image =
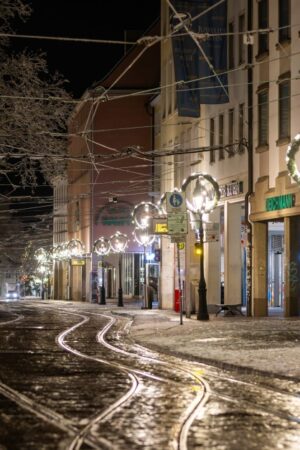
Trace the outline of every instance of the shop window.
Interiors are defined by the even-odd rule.
[[[263,29],[267,29],[268,27],[268,0],[259,0],[258,3],[258,27],[260,30]],[[259,31],[258,40],[258,51],[259,55],[268,52],[269,48],[269,33],[267,32],[263,33]]]
[[[268,89],[265,89],[258,92],[258,144],[261,148],[261,146],[268,146],[269,121],[269,107],[268,103],[269,99]]]
[[[291,137],[290,136],[290,80],[286,80],[279,83],[279,140]]]
[[[279,28],[279,42],[289,41],[291,37],[291,31],[290,27],[291,23],[290,4],[290,0],[278,0],[278,10],[279,24],[278,22]]]
[[[215,122],[213,118],[211,118],[210,121],[210,128],[209,132],[210,134],[209,139],[209,143],[210,147],[213,147],[215,144]],[[214,163],[215,161],[215,152],[214,150],[210,150],[210,163]]]

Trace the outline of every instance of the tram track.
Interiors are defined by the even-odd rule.
[[[138,378],[142,377],[157,382],[178,384],[179,382],[164,376],[158,376],[150,370],[141,370],[123,363],[113,362],[80,351],[73,347],[72,343],[66,341],[67,336],[81,327],[87,326],[91,316],[102,317],[107,322],[96,335],[96,341],[103,346],[121,356],[146,361],[163,366],[178,372],[179,370],[189,376],[193,377],[195,386],[201,389],[189,406],[180,417],[177,424],[173,428],[174,438],[169,447],[178,450],[186,450],[189,432],[195,418],[199,420],[205,411],[205,406],[210,397],[227,402],[240,404],[241,400],[232,395],[224,395],[211,386],[211,380],[215,379],[228,383],[230,387],[238,385],[245,388],[253,388],[284,396],[291,399],[299,400],[299,396],[285,390],[281,390],[268,386],[237,379],[233,377],[216,374],[216,367],[198,362],[189,364],[178,355],[174,356],[168,355],[161,350],[152,350],[134,342],[127,336],[131,323],[126,320],[114,317],[110,314],[103,314],[90,311],[79,312],[70,308],[54,307],[49,305],[35,304],[35,307],[55,310],[71,316],[80,318],[79,322],[64,330],[57,336],[56,341],[66,351],[84,359],[88,359],[107,365],[122,372],[130,379],[131,387],[126,393],[111,405],[99,413],[88,419],[88,423],[81,429],[55,416],[56,411],[38,409],[34,403],[30,411],[42,419],[56,425],[63,423],[66,428],[64,431],[70,436],[71,441],[68,445],[68,450],[79,450],[80,448],[113,449],[120,448],[101,436],[94,437],[91,432],[94,426],[106,421],[122,410],[127,402],[135,395],[141,386]],[[242,398],[243,404],[247,406],[250,411],[257,411],[263,414],[273,415],[285,420],[299,424],[300,420],[297,416],[276,410]],[[18,397],[19,393],[15,392],[10,398],[9,388],[6,390],[4,385],[0,384],[0,393],[28,410],[30,406],[23,398]],[[113,339],[107,335],[113,328],[118,326],[122,328],[113,333]],[[174,359],[174,363],[162,360],[161,355],[169,359]],[[191,369],[191,364],[199,370],[198,375]],[[130,348],[130,351],[124,350],[124,346]],[[158,352],[159,358],[152,355]],[[180,369],[178,365],[178,358],[180,358]]]
[[[154,375],[148,372],[124,366],[124,364],[112,363],[97,357],[97,358],[82,353],[72,348],[64,343],[64,338],[70,333],[87,322],[88,318],[81,315],[83,320],[61,333],[57,340],[60,346],[76,355],[106,364],[125,372],[129,375],[134,376],[134,383],[132,379],[132,388],[122,397],[116,402],[100,414],[92,419],[86,427],[75,438],[69,448],[69,450],[79,450],[91,428],[95,425],[105,420],[125,404],[135,393],[139,385],[139,381],[136,375],[148,378],[160,382],[166,382],[170,383],[170,381]],[[177,367],[157,359],[156,358],[155,362],[177,371],[179,370],[194,378],[195,382],[202,388],[201,393],[197,393],[195,400],[191,403],[189,407],[181,417],[177,427],[176,433],[177,437],[172,443],[173,449],[183,450],[187,450],[187,438],[189,429],[194,420],[200,413],[208,399],[209,395],[209,388],[208,383],[203,380],[198,376],[186,369],[182,370]],[[121,349],[110,344],[105,340],[105,336],[116,322],[116,319],[107,315],[89,312],[88,314],[100,316],[108,320],[108,322],[104,327],[97,335],[97,341],[112,351],[131,357],[136,355]],[[79,315],[76,311],[76,313],[64,309],[59,309],[67,314]],[[141,358],[141,356],[136,357]]]
[[[207,375],[199,377],[195,380],[205,386],[203,389],[206,395],[209,391],[211,396],[233,403],[239,404],[240,400],[236,399],[232,396],[220,394],[217,390],[209,388],[206,378],[211,377],[230,383],[243,385],[243,386],[272,392],[297,399],[300,398],[286,391],[280,390],[263,385],[248,382],[231,377],[221,376],[211,372],[212,366],[200,363],[196,363],[201,369],[205,368]],[[156,364],[161,364],[178,371],[177,366],[157,358],[142,355],[138,353],[129,352],[107,342],[104,338],[108,332],[117,321],[117,319],[109,315],[91,312],[84,313],[94,316],[101,316],[109,320],[108,324],[97,334],[97,341],[111,350],[118,353],[138,359],[148,360]],[[199,410],[204,407],[208,399],[209,395],[202,396],[200,403],[197,398],[196,406],[192,405],[187,412],[185,417],[183,416],[179,429],[177,443],[173,443],[173,447],[177,449],[183,450],[187,448],[187,441],[188,431],[195,418],[199,418],[201,414]],[[300,419],[296,416],[284,413],[269,407],[265,407],[254,402],[243,399],[243,403],[253,410],[262,413],[272,415],[291,422],[300,423]],[[190,371],[185,361],[181,366],[180,370],[194,377],[196,375]],[[156,378],[148,372],[142,372],[136,369],[128,368],[131,371],[143,376],[147,377]],[[132,345],[145,353],[149,352],[149,349],[137,344]],[[124,339],[124,333],[117,332],[117,339]],[[77,314],[69,310],[62,310],[66,313]]]
[[[232,396],[221,394],[211,386],[211,379],[214,378],[233,385],[238,385],[262,391],[266,391],[292,399],[299,403],[299,412],[300,410],[300,398],[298,394],[294,394],[288,391],[272,387],[264,384],[252,383],[236,378],[216,374],[211,371],[216,367],[204,363],[194,362],[194,364],[198,365],[200,369],[206,371],[206,375],[203,375],[203,379],[210,378],[210,393],[212,397],[216,397],[233,403],[239,404],[241,402]],[[261,411],[295,423],[300,424],[300,417],[294,415],[281,412],[269,407],[265,407],[262,405],[258,405],[251,401],[243,399],[244,403],[253,409]],[[149,348],[144,347],[139,344],[134,343],[130,345],[139,352],[149,352]],[[170,357],[181,358],[181,356],[177,355]],[[187,364],[183,361],[183,365]]]

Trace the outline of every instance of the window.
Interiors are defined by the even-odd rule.
[[[215,123],[214,119],[210,119],[210,132],[209,143],[210,147],[213,147],[215,144]],[[215,152],[214,150],[210,150],[210,163],[214,163],[215,161]]]
[[[224,115],[222,114],[220,115],[219,116],[219,146],[222,147],[223,147],[224,143]],[[224,149],[222,148],[220,148],[219,153],[219,160],[225,159],[224,158]]]
[[[268,145],[268,140],[269,126],[268,128],[269,120],[269,112],[268,97],[269,97],[268,93],[268,89],[265,89],[258,92],[258,145],[260,146],[264,146]]]
[[[245,31],[245,16],[244,14],[239,16],[239,61],[239,65],[243,64],[245,61],[245,46],[243,42],[243,34]]]
[[[180,188],[184,178],[184,153],[183,153],[186,147],[186,139],[185,134],[183,131],[180,136],[180,143],[178,137],[175,137],[174,146],[174,150],[181,152],[174,156],[174,161],[175,165],[174,172],[175,172],[174,183],[175,187]]]
[[[279,83],[279,139],[290,138],[290,80],[285,80]]]
[[[267,29],[268,27],[268,0],[259,0],[258,5],[258,28],[261,29]],[[262,53],[268,52],[269,46],[269,37],[268,32],[264,33],[259,32],[258,45],[258,50],[259,54],[264,54]]]
[[[290,26],[291,22],[290,9],[290,0],[279,0],[278,4],[279,28],[279,42],[287,41],[290,40],[291,36],[291,31]]]
[[[233,144],[234,142],[234,109],[230,109],[228,113],[228,142],[229,144]],[[228,154],[229,156],[233,156],[234,154],[234,149],[232,145],[230,148],[229,146]]]
[[[166,110],[168,115],[170,115],[172,112],[172,99],[173,95],[172,88],[172,63],[171,58],[168,62],[167,68],[167,72],[166,76],[167,80],[166,95],[167,108]]]
[[[233,22],[232,22],[228,24],[228,34],[229,32],[228,41],[228,65],[229,69],[235,68],[234,67],[234,26]]]
[[[244,137],[244,104],[240,104],[239,107],[239,116],[238,120],[239,128],[238,133],[239,131],[239,150],[238,150],[240,154],[244,152],[244,145],[242,145],[242,144]]]

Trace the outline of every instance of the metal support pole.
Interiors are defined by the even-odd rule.
[[[177,260],[178,278],[179,291],[180,299],[180,325],[183,325],[183,307],[182,288],[181,278],[180,267],[180,254],[179,243],[177,243]]]
[[[122,281],[122,254],[120,251],[119,256],[119,281],[118,298],[118,305],[119,307],[123,307],[124,306],[123,302],[123,298]]]
[[[203,227],[202,214],[200,214],[199,234],[200,240],[200,273],[198,293],[199,293],[199,303],[197,315],[197,320],[209,320],[209,317],[207,307],[207,300],[206,296],[207,292],[204,271],[204,251],[203,234],[204,232]]]
[[[106,303],[106,295],[105,290],[104,275],[105,273],[104,268],[104,256],[102,256],[102,284],[100,290],[100,303],[101,305],[105,305]]]
[[[43,292],[44,294],[44,287],[43,289],[44,283],[43,279],[44,280],[43,276],[42,275],[41,280],[41,299],[45,298],[44,297]]]
[[[146,246],[144,246],[144,259],[143,263],[144,273],[144,302],[143,309],[147,309],[148,307],[148,298],[147,285],[147,281],[146,264]]]

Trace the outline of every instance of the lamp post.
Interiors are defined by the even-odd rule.
[[[149,306],[148,301],[147,284],[147,270],[146,251],[146,247],[150,245],[154,242],[155,238],[155,236],[150,234],[148,230],[147,229],[143,229],[136,227],[133,232],[134,238],[138,243],[138,244],[143,246],[144,252],[144,259],[143,263],[144,273],[144,302],[143,307],[144,309],[153,307],[151,306],[153,305]]]
[[[41,299],[45,298],[44,297],[44,277],[46,273],[47,269],[46,270],[47,258],[47,253],[45,249],[44,248],[40,248],[36,250],[34,256],[37,260],[39,264],[38,271],[41,275]]]
[[[161,212],[158,206],[151,202],[142,202],[135,206],[132,212],[133,219],[136,226],[134,233],[136,241],[144,246],[144,304],[144,308],[148,308],[147,291],[146,268],[146,246],[153,242],[155,237],[149,234],[148,229],[149,228],[151,219],[161,213]]]
[[[118,306],[120,307],[124,307],[123,300],[122,277],[122,255],[127,245],[128,241],[127,235],[123,234],[118,231],[113,235],[112,235],[110,239],[110,243],[111,247],[114,252],[119,254],[119,279],[118,300]]]
[[[101,237],[95,241],[94,245],[94,249],[95,253],[101,256],[102,272],[102,281],[100,291],[100,304],[105,306],[106,302],[106,297],[105,288],[104,277],[105,273],[104,268],[104,256],[109,254],[110,248],[110,241],[103,237]]]
[[[204,271],[204,241],[203,236],[204,232],[203,227],[203,214],[208,214],[215,208],[220,197],[219,188],[218,184],[214,178],[209,175],[200,173],[193,173],[183,182],[182,191],[185,192],[188,186],[193,182],[192,203],[187,199],[186,201],[188,210],[190,211],[192,215],[198,215],[199,219],[198,224],[198,237],[200,245],[200,272],[198,292],[199,294],[199,303],[197,315],[197,320],[209,320],[209,317],[207,307],[207,298],[206,296],[207,292]]]

